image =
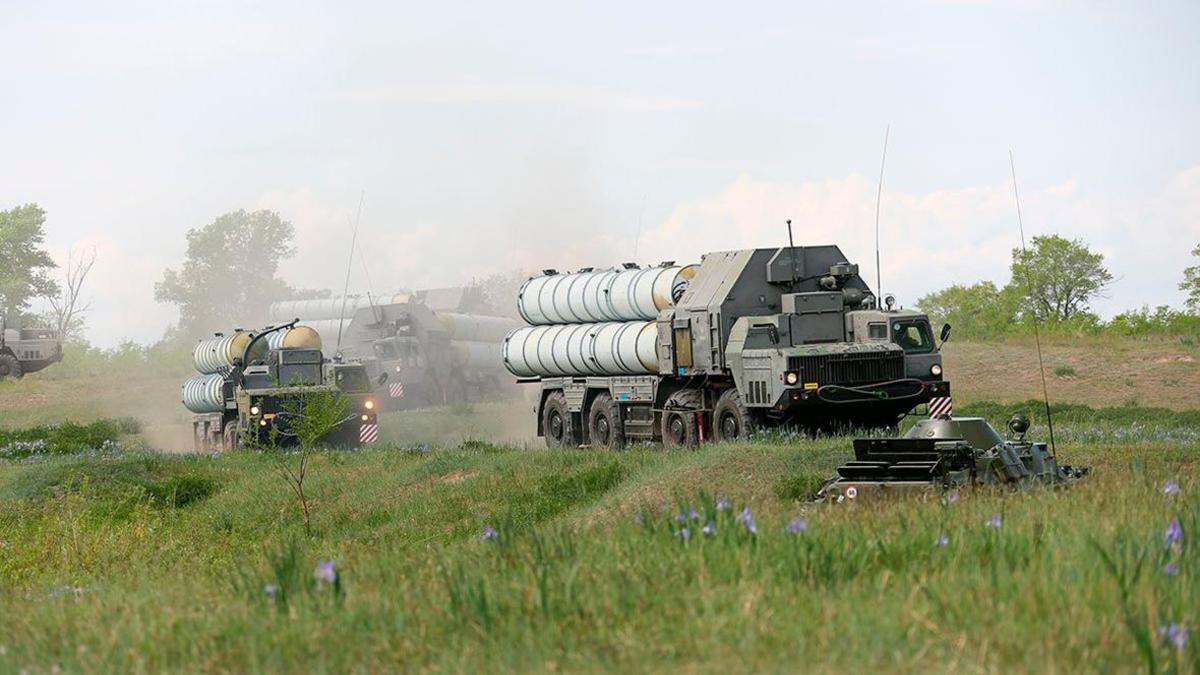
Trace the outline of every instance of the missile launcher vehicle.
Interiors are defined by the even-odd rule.
[[[1059,465],[1055,455],[1044,443],[1028,441],[1024,438],[1030,422],[1024,415],[1016,415],[1009,421],[1010,437],[1004,438],[983,418],[939,416],[919,421],[901,438],[864,438],[854,440],[855,459],[839,467],[835,477],[822,486],[817,496],[818,501],[842,502],[896,495],[925,494],[970,487],[987,486],[1025,487],[1038,484],[1055,485],[1071,483],[1087,474],[1088,468]]]
[[[879,306],[874,294],[837,245],[739,250],[707,254],[699,265],[678,266],[673,263],[643,269],[631,264],[608,270],[585,269],[568,275],[549,270],[527,281],[518,295],[518,309],[529,325],[511,332],[503,342],[504,363],[520,382],[540,385],[536,432],[552,447],[588,444],[619,448],[631,442],[657,442],[670,446],[748,437],[756,428],[787,424],[813,429],[847,427],[874,428],[892,426],[919,405],[950,400],[950,384],[942,376],[941,356],[926,314]],[[942,327],[941,340],[948,338],[949,326]]]
[[[301,325],[311,327],[325,337],[324,348],[328,356],[363,364],[373,382],[386,373],[390,379],[377,390],[382,410],[402,410],[449,403],[485,400],[497,397],[512,386],[501,361],[500,342],[506,334],[521,324],[517,320],[480,313],[477,287],[460,288],[433,289],[370,299],[348,297],[343,319],[341,298],[272,303],[269,315],[276,320],[285,312],[294,312],[301,317]]]
[[[358,363],[343,363],[325,358],[321,352],[321,337],[311,328],[296,326],[294,320],[286,324],[267,328],[258,332],[237,331],[229,335],[217,335],[198,344],[193,353],[194,366],[201,373],[182,384],[182,401],[193,414],[194,451],[204,453],[272,442],[285,445],[295,444],[294,416],[301,413],[306,396],[326,392],[332,393],[345,401],[344,417],[323,440],[329,444],[352,447],[375,442],[378,438],[376,397],[364,366]]]
[[[62,360],[62,343],[56,330],[44,329],[20,329],[9,327],[2,316],[0,319],[0,381],[6,378],[19,379],[28,373],[36,372]]]

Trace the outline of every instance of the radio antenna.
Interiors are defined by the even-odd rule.
[[[352,232],[352,238],[343,291],[342,300],[339,316],[337,339],[335,350],[335,354],[340,353],[340,345],[342,336],[348,289],[351,273],[353,261],[357,243],[357,236],[363,205],[365,198],[365,188],[360,194],[360,200]]]
[[[1057,456],[1047,382],[1040,343],[1039,318],[1034,314],[1033,320],[1034,335],[1046,414],[1049,433],[1049,437],[1052,456],[1057,460]],[[1012,149],[1009,149],[1011,171],[1019,228],[1022,254],[1027,254],[1017,180],[1015,169],[1015,161]]]
[[[797,282],[797,276],[795,250],[793,238],[792,223],[792,219],[787,219],[786,224],[787,224],[789,244],[789,248],[792,277],[791,275],[792,288],[792,292],[795,292],[795,286]]]
[[[875,257],[877,277],[877,290],[879,299],[883,297],[883,292],[881,278],[880,251],[880,214],[882,189],[888,142],[890,135],[890,124],[886,126],[878,185],[875,221]]]

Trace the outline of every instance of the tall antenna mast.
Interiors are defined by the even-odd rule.
[[[877,277],[877,288],[878,298],[882,298],[883,292],[881,278],[880,251],[880,214],[882,189],[888,142],[890,135],[890,124],[886,126],[878,185],[876,210],[875,219],[875,257]],[[878,299],[875,304],[878,306]]]
[[[354,255],[357,243],[357,234],[362,212],[363,204],[365,197],[365,188],[360,194],[360,200],[353,228],[351,245],[344,285],[342,300],[339,316],[337,339],[335,350],[335,354],[340,352],[340,346],[342,335],[349,283]]]
[[[787,224],[789,243],[789,248],[792,277],[792,291],[795,292],[795,285],[797,281],[797,273],[796,266],[795,249],[793,240],[792,221],[791,219],[787,219],[786,224]]]
[[[1045,407],[1052,456],[1057,460],[1057,456],[1047,382],[1040,343],[1040,334],[1038,318],[1034,315],[1033,320],[1034,334]],[[1021,247],[1023,254],[1027,252],[1025,241],[1017,180],[1015,169],[1015,161],[1011,147],[1009,151],[1010,159],[1010,164],[1020,235]]]

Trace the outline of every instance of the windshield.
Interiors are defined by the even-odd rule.
[[[934,350],[934,343],[930,327],[927,320],[898,320],[892,322],[892,340],[907,353],[919,353],[930,352]]]
[[[370,391],[370,383],[364,368],[340,368],[336,370],[335,381],[337,387],[344,392],[351,393],[361,393]]]

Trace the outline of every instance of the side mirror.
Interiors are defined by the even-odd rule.
[[[778,328],[773,325],[769,325],[767,329],[768,338],[772,345],[779,345],[780,339]]]
[[[389,373],[385,371],[380,373],[380,374],[376,381],[378,386],[382,386],[388,381],[389,377]]]
[[[940,334],[940,340],[943,344],[947,341],[951,333],[951,328],[950,324],[944,323],[942,327]]]

